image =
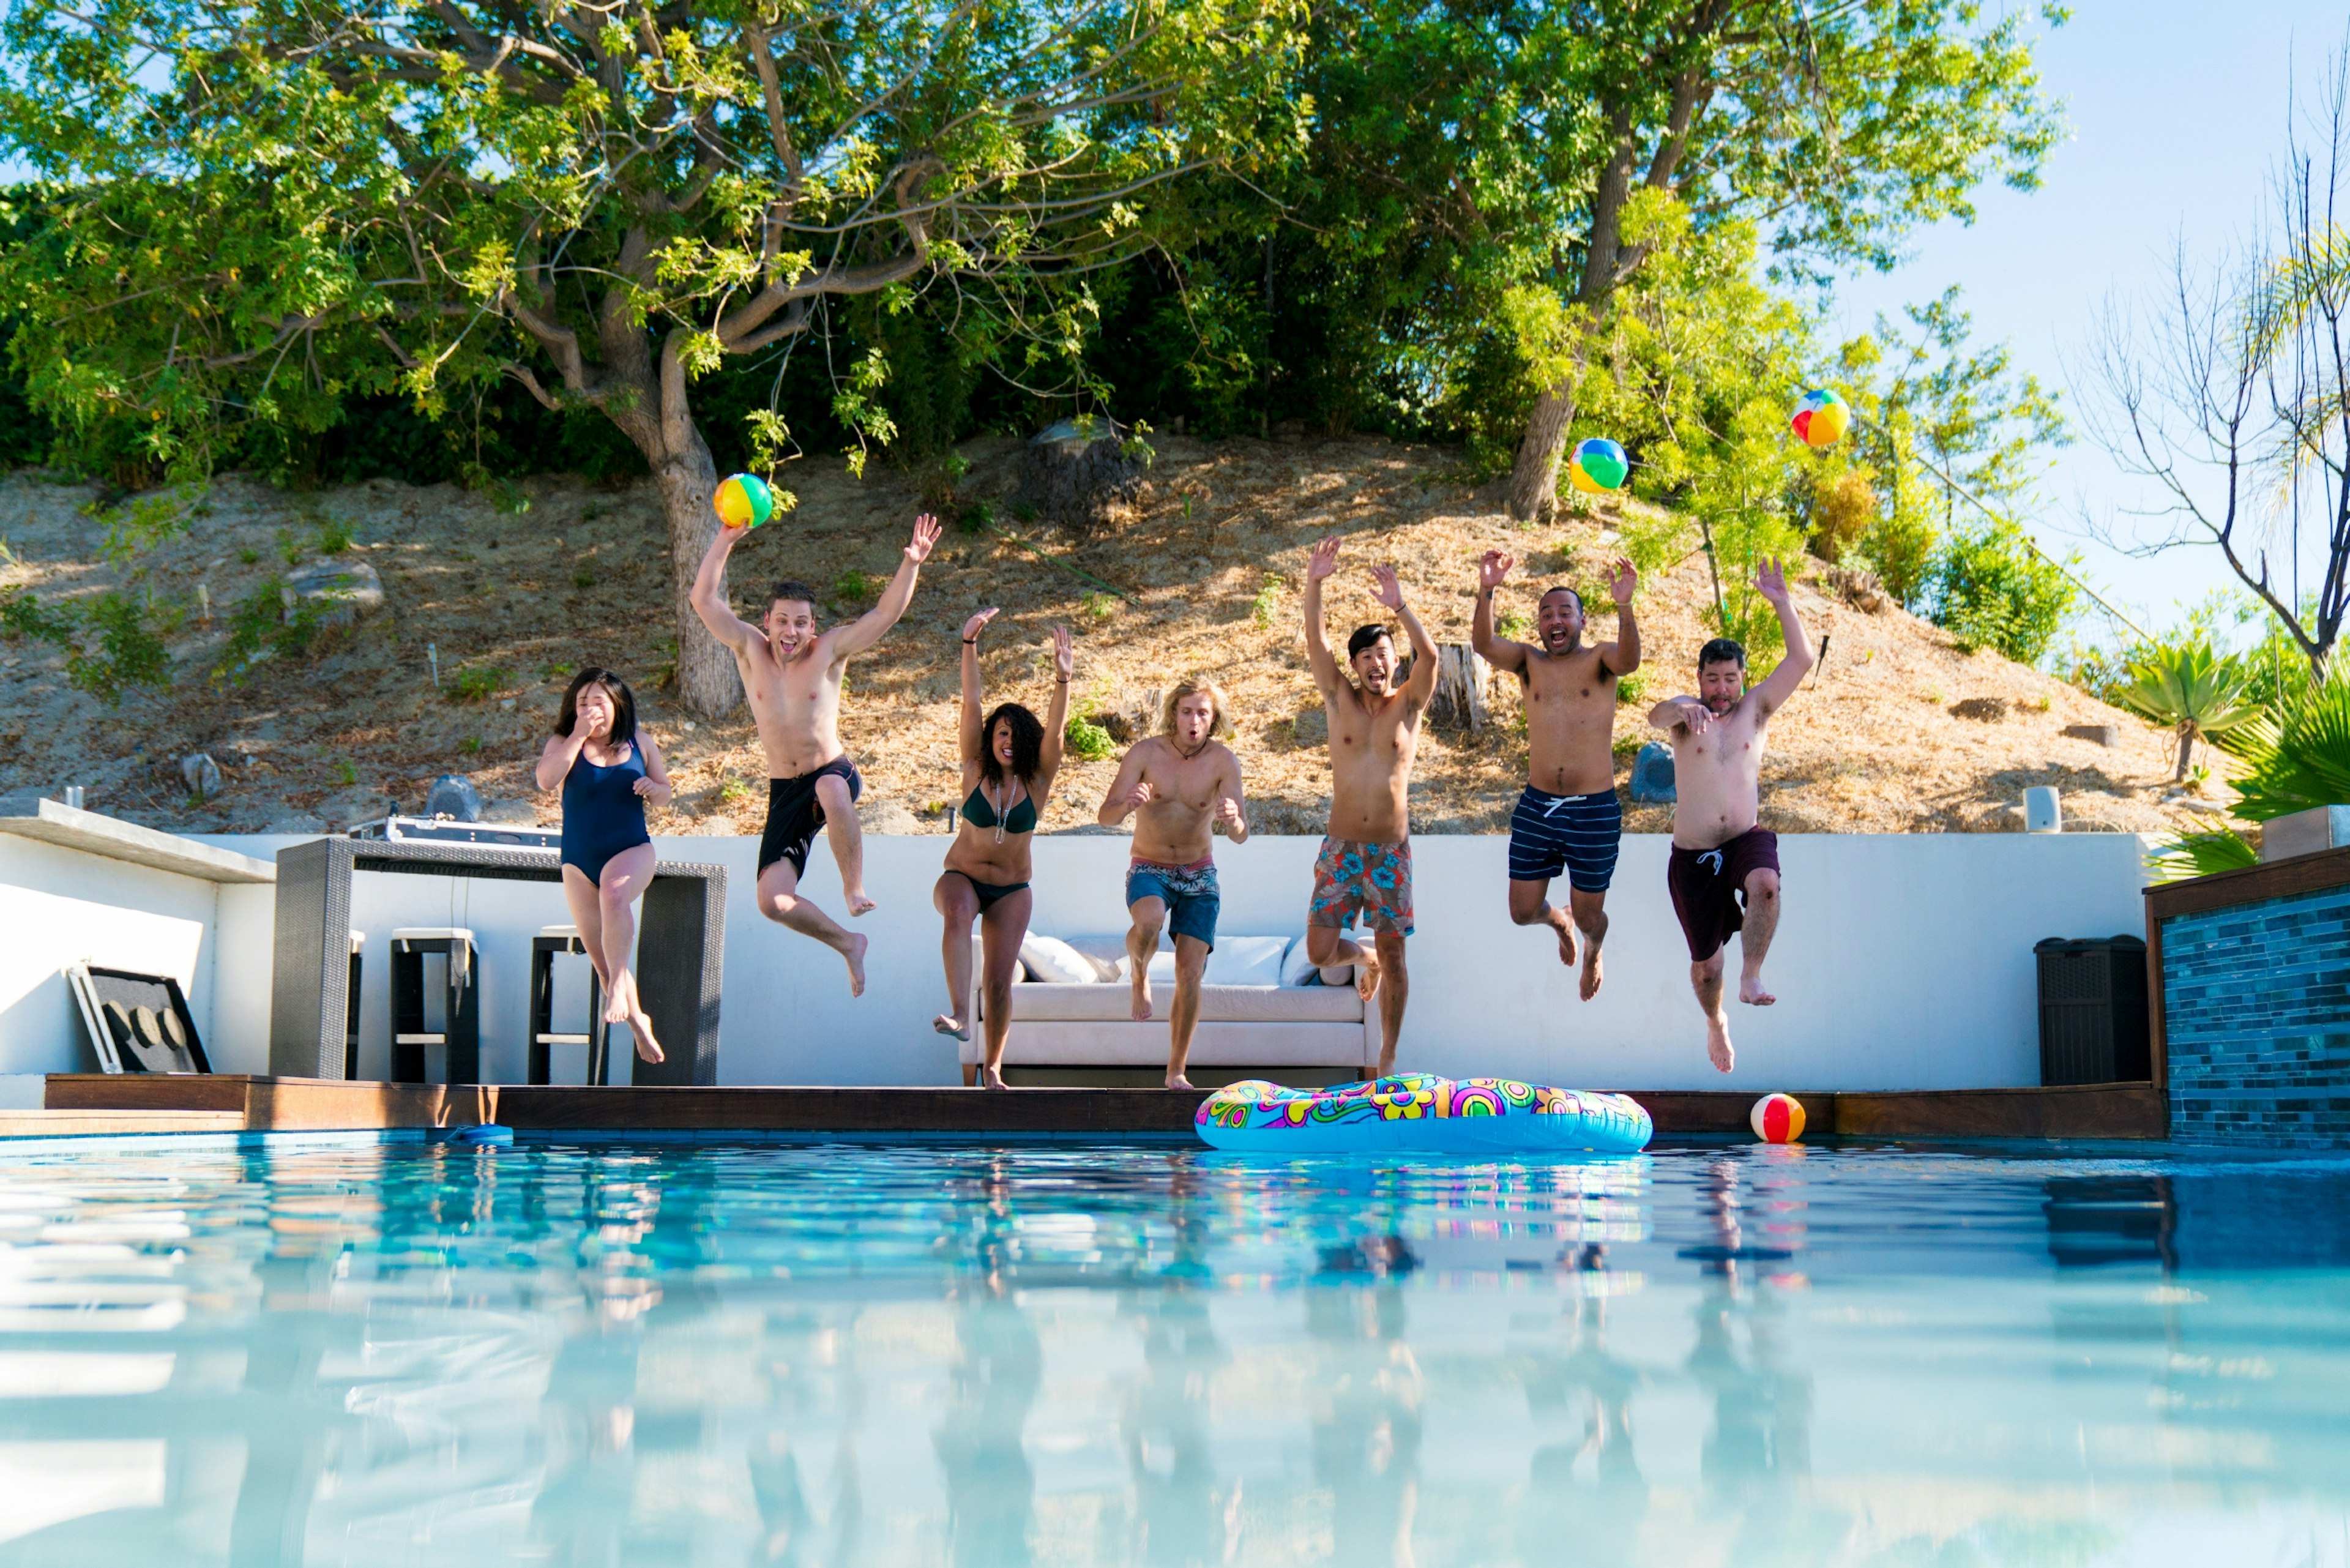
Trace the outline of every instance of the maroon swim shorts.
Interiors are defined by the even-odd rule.
[[[1742,897],[1748,875],[1759,868],[1779,871],[1775,833],[1756,827],[1711,849],[1701,851],[1673,846],[1669,862],[1668,879],[1672,903],[1685,934],[1692,961],[1700,963],[1720,950],[1743,923]]]

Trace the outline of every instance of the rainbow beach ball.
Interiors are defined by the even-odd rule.
[[[720,483],[714,493],[713,504],[716,514],[726,526],[754,528],[767,521],[775,511],[774,494],[766,483],[756,475],[745,472],[730,476]]]
[[[1783,1093],[1772,1093],[1756,1101],[1750,1113],[1750,1123],[1756,1137],[1766,1143],[1786,1145],[1801,1138],[1805,1124],[1805,1113],[1800,1100]]]
[[[1623,486],[1628,474],[1629,462],[1624,448],[1615,441],[1603,438],[1587,438],[1575,447],[1569,464],[1570,483],[1575,490],[1593,493],[1613,493]]]
[[[1806,390],[1799,400],[1790,419],[1790,426],[1798,438],[1813,448],[1831,447],[1842,439],[1849,429],[1853,410],[1846,399],[1832,389],[1822,388]]]

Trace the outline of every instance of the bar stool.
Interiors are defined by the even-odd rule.
[[[550,1045],[582,1044],[588,1046],[588,1081],[598,1087],[608,1085],[608,1027],[600,1017],[603,1001],[600,979],[591,964],[589,969],[588,1016],[588,1033],[552,1033],[554,1006],[553,960],[558,954],[587,956],[588,950],[574,924],[544,927],[533,940],[530,981],[531,1008],[527,1083],[536,1086],[550,1084]]]
[[[348,971],[347,992],[347,1026],[344,1077],[346,1081],[357,1080],[359,1073],[359,1059],[361,1022],[360,1006],[363,967],[362,961],[365,935],[363,931],[354,929],[349,931]]]
[[[448,1084],[479,1083],[479,989],[474,961],[475,934],[466,928],[396,928],[390,935],[391,1082],[426,1083],[425,1047],[445,1044]],[[425,1031],[424,958],[432,952],[447,959],[447,999],[442,1033]]]

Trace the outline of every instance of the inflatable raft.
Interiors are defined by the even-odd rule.
[[[1322,1090],[1295,1090],[1256,1079],[1239,1082],[1211,1094],[1195,1115],[1195,1128],[1205,1142],[1222,1150],[1272,1153],[1386,1152],[1500,1153],[1586,1152],[1629,1154],[1644,1150],[1654,1134],[1648,1112],[1625,1096],[1575,1091],[1498,1078],[1451,1080],[1427,1074],[1406,1074]]]

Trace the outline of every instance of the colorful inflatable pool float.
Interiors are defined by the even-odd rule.
[[[1257,1079],[1238,1082],[1211,1094],[1195,1115],[1195,1128],[1205,1142],[1220,1149],[1256,1153],[1408,1152],[1476,1153],[1592,1152],[1630,1155],[1645,1148],[1654,1134],[1650,1116],[1638,1103],[1621,1095],[1579,1092],[1487,1076],[1453,1081],[1428,1074],[1407,1074],[1321,1090],[1295,1090]]]

